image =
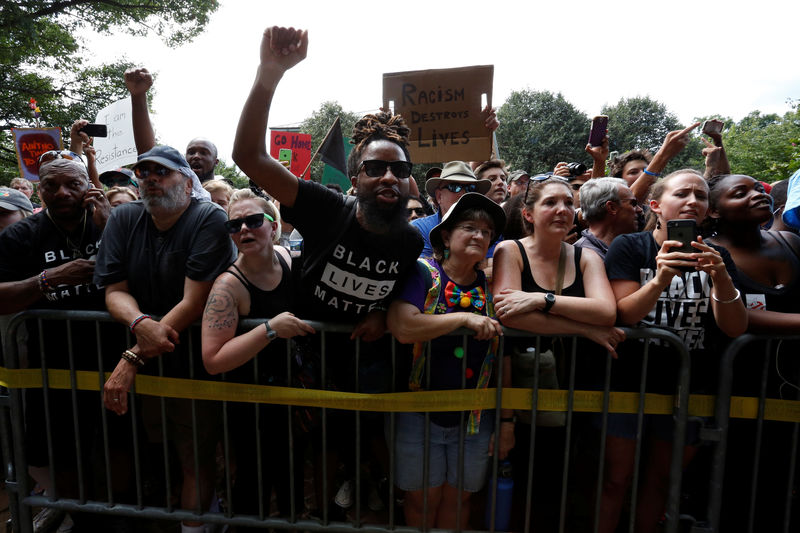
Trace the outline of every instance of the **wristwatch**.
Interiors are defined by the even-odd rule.
[[[556,300],[554,292],[547,292],[545,295],[545,305],[541,312],[548,313],[555,303]]]
[[[269,321],[265,321],[264,323],[266,330],[266,336],[269,342],[270,341],[271,341],[277,337],[277,332],[273,329],[271,327],[269,323]]]

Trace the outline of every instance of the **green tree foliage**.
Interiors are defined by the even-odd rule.
[[[215,174],[222,176],[230,180],[236,189],[246,188],[249,187],[249,178],[241,172],[235,164],[228,164],[224,159],[220,159],[215,169]]]
[[[314,154],[338,115],[341,120],[341,129],[344,136],[349,137],[357,120],[362,118],[355,113],[348,111],[344,111],[342,107],[338,102],[332,101],[326,101],[321,104],[320,108],[302,122],[299,130],[303,133],[310,134],[312,138],[311,150],[313,155]],[[312,163],[310,173],[311,179],[318,182],[321,180],[324,167],[324,163],[318,158]]]
[[[753,111],[737,123],[733,124],[723,132],[723,140],[731,167],[731,172],[749,175],[760,180],[770,182],[785,179],[800,167],[800,108],[797,101],[793,101],[793,109],[781,116],[774,114],[763,115],[758,111]]]
[[[123,32],[133,35],[156,34],[172,47],[189,41],[204,30],[210,16],[218,7],[218,0],[4,0],[0,12],[0,141],[0,182],[7,182],[18,173],[10,128],[29,127],[34,123],[28,105],[30,98],[36,99],[42,111],[41,125],[62,127],[66,132],[76,118],[93,118],[101,108],[126,95],[122,74],[131,64],[123,58],[110,64],[92,65],[85,59],[92,56],[78,35],[90,30],[103,34]]]
[[[589,163],[589,158],[584,150],[588,136],[590,122],[587,116],[579,111],[560,94],[554,94],[548,91],[521,90],[512,92],[508,99],[498,110],[498,117],[500,124],[497,134],[500,155],[512,169],[523,169],[535,173],[552,170],[559,161]]]

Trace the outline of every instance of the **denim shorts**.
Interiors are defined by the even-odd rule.
[[[398,488],[407,491],[423,490],[423,478],[425,415],[421,413],[396,413],[396,436],[395,483]],[[430,421],[429,487],[440,487],[445,481],[452,487],[458,487],[459,432],[459,426],[445,428]],[[488,454],[489,443],[494,427],[494,412],[490,410],[482,411],[479,433],[475,435],[465,435],[464,454],[464,468],[463,491],[476,492],[482,488],[486,480],[490,458]],[[389,418],[387,414],[385,428],[386,437],[389,444]]]

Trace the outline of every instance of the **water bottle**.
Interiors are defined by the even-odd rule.
[[[303,242],[303,238],[299,231],[295,227],[289,237],[289,246],[290,254],[292,258],[300,257],[302,250]]]
[[[487,529],[491,529],[491,512],[492,500],[496,491],[495,531],[509,531],[511,513],[512,497],[514,482],[512,475],[512,468],[511,464],[508,460],[504,460],[498,466],[498,470],[497,483],[491,487],[489,497],[486,504],[485,525]]]

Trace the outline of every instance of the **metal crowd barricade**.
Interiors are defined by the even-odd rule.
[[[328,419],[331,408],[355,411],[355,486],[354,513],[349,522],[333,521],[324,503],[318,519],[305,516],[295,496],[295,454],[303,452],[295,448],[291,400],[273,398],[273,403],[286,406],[288,417],[290,515],[272,518],[269,512],[269,495],[264,493],[261,476],[262,464],[271,458],[262,457],[260,442],[256,443],[256,467],[258,471],[259,510],[257,514],[238,514],[232,495],[233,480],[228,404],[247,400],[249,392],[238,395],[224,383],[197,383],[196,389],[178,396],[191,398],[195,479],[199,479],[196,399],[213,393],[222,402],[222,451],[225,465],[222,485],[227,505],[221,513],[203,512],[203,508],[180,509],[170,497],[176,481],[170,476],[174,460],[170,455],[164,411],[164,393],[161,398],[165,499],[162,506],[149,502],[142,468],[150,461],[157,461],[142,450],[137,401],[130,401],[131,449],[135,495],[130,501],[119,501],[113,490],[110,421],[115,415],[104,408],[102,401],[102,387],[110,368],[103,368],[103,331],[110,326],[125,332],[127,347],[133,344],[130,334],[103,312],[54,311],[28,311],[13,318],[4,341],[5,367],[10,370],[21,369],[16,340],[26,319],[38,322],[39,345],[48,346],[64,340],[48,338],[41,323],[46,320],[63,320],[67,327],[68,370],[52,369],[42,353],[42,369],[20,373],[18,378],[27,384],[7,389],[7,397],[0,397],[0,427],[4,457],[8,460],[6,480],[14,531],[31,532],[32,507],[47,507],[99,515],[173,521],[181,520],[297,531],[418,531],[401,525],[395,511],[395,412],[401,409],[387,408],[389,445],[388,500],[387,523],[365,523],[362,519],[361,443],[362,431],[361,411],[379,411],[369,404],[382,396],[321,391],[317,400],[311,390],[298,405],[320,407],[321,461],[322,473],[328,472],[328,438],[333,430]],[[56,389],[69,389],[75,438],[78,493],[66,498],[55,490],[47,496],[31,496],[25,445],[23,386],[37,394],[36,376],[45,399]],[[561,387],[566,393],[566,420],[558,531],[566,531],[570,497],[571,451],[576,411],[602,412],[595,494],[593,531],[597,531],[603,476],[603,456],[610,408],[612,360],[607,354],[603,390],[592,393],[600,400],[594,408],[576,407],[576,395],[587,396],[575,387],[577,338],[567,336],[569,367],[568,383]],[[678,527],[682,458],[688,411],[689,385],[689,357],[679,338],[669,332],[653,329],[625,329],[629,341],[656,338],[671,345],[680,368],[671,412],[675,422],[665,532],[676,532]],[[503,391],[503,344],[501,340],[495,372],[497,389],[485,391],[490,397],[475,391],[474,402],[484,401],[499,421],[501,409],[518,407],[522,396],[534,419],[545,390],[539,386],[538,356],[543,337],[514,330],[505,330],[506,337],[530,337],[537,346],[533,388]],[[72,342],[72,323],[87,322],[94,323],[97,369],[93,373],[77,370]],[[532,503],[535,457],[537,427],[534,421],[530,429],[526,486],[515,489],[525,491],[525,506],[522,530],[537,529]],[[90,458],[92,465],[83,463],[93,444],[81,430],[92,415],[79,411],[79,396],[95,393],[100,436],[94,444],[102,450]],[[352,328],[338,325],[311,323],[320,332],[321,352],[320,384],[325,389],[330,366],[338,356],[327,357],[327,335],[349,332]],[[638,416],[635,463],[637,472],[641,456],[647,374],[648,342],[643,342],[643,363],[637,407]],[[471,403],[443,410],[462,410],[459,458],[459,490],[463,488],[465,416],[477,403]],[[50,404],[45,400],[44,418],[51,478],[56,479]],[[414,412],[424,411],[426,423],[423,477],[427,481],[430,469],[428,454],[431,409],[415,407]],[[391,384],[396,383],[400,345],[394,340],[391,350]],[[101,489],[91,494],[85,472],[102,473]],[[321,475],[322,502],[328,502],[335,487],[330,487],[326,474]],[[359,391],[360,343],[355,342],[355,390]],[[291,343],[287,344],[287,384],[292,384],[291,367],[294,354]],[[497,453],[491,462],[491,477],[486,484],[495,483],[498,473]],[[487,497],[491,520],[488,529],[494,531],[496,503]],[[141,393],[159,396],[156,384],[172,384],[166,377]],[[256,438],[260,438],[258,409],[253,410]],[[242,320],[243,327],[253,327],[261,322],[255,319]],[[459,329],[465,351],[469,331]],[[189,346],[189,352],[199,359],[199,346]],[[343,402],[325,403],[340,394]],[[159,357],[159,377],[165,371]],[[634,507],[638,475],[634,480]],[[431,512],[426,503],[423,515]],[[633,518],[627,528],[633,531]],[[200,492],[199,481],[193,489]],[[466,357],[461,368],[466,371]]]
[[[767,398],[767,384],[772,368],[772,354],[776,354],[775,364],[777,369],[777,351],[781,343],[789,341],[800,341],[800,335],[774,336],[745,334],[732,341],[721,358],[719,380],[714,419],[714,427],[708,429],[706,439],[714,444],[708,494],[707,518],[692,529],[693,533],[715,533],[726,530],[721,525],[726,473],[726,461],[728,453],[734,380],[734,362],[743,358],[762,358],[760,374],[750,376],[758,385],[757,411],[754,416],[756,423],[754,450],[752,465],[739,465],[752,470],[751,480],[748,486],[728,487],[729,491],[746,491],[749,497],[746,523],[737,523],[735,531],[766,531],[764,524],[757,524],[756,501],[760,480],[769,483],[773,481],[760,475],[762,448],[774,444],[764,437],[766,407],[771,400]],[[798,440],[800,424],[796,421],[791,424],[791,442],[789,449],[786,486],[783,496],[783,516],[769,518],[780,522],[779,529],[768,529],[785,533],[797,531],[798,517],[794,515],[794,529],[792,529],[792,512],[798,510],[797,481],[795,477],[797,470]],[[794,398],[800,400],[800,381],[788,382]],[[758,342],[763,343],[763,350],[745,350]],[[795,352],[784,355],[796,359],[799,355]]]

